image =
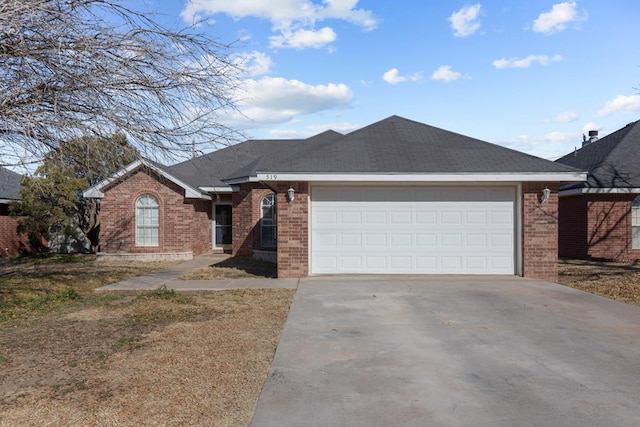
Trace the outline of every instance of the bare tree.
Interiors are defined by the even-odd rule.
[[[221,113],[235,107],[231,94],[237,82],[237,64],[231,59],[229,46],[210,39],[191,28],[172,30],[160,24],[153,15],[126,7],[117,0],[2,0],[0,4],[0,164],[22,163],[43,158],[44,154],[57,148],[62,142],[84,136],[107,139],[116,132],[123,133],[141,154],[151,156],[171,154],[177,151],[206,150],[220,143],[234,140],[239,136],[221,122]]]

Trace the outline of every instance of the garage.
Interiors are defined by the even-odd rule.
[[[315,185],[310,190],[311,213],[311,273],[316,274],[515,274],[516,186],[325,186]]]

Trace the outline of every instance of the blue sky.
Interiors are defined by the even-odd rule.
[[[150,6],[178,26],[201,21],[198,29],[223,42],[237,41],[233,53],[244,60],[243,91],[238,93],[240,108],[251,120],[239,115],[224,117],[225,122],[242,130],[250,138],[300,138],[329,129],[347,132],[395,114],[553,160],[581,145],[582,134],[596,128],[602,137],[640,117],[640,3],[636,0],[523,1],[515,0],[455,1],[321,0],[158,0]]]

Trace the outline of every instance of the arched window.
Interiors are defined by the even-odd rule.
[[[136,226],[135,235],[136,246],[159,246],[159,204],[157,198],[148,194],[144,194],[137,199],[136,204],[136,215],[135,222]]]
[[[270,194],[262,199],[261,206],[261,225],[260,230],[261,242],[261,246],[267,248],[276,246],[277,231],[276,224],[276,194]]]
[[[631,212],[632,220],[632,249],[640,249],[640,195],[634,199],[632,206]]]

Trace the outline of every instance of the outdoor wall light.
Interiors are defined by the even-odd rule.
[[[295,191],[291,186],[287,191],[287,200],[288,202],[292,202],[294,199]]]
[[[551,194],[551,190],[549,188],[545,187],[542,191],[541,200],[540,198],[540,203],[546,203],[549,198]]]

